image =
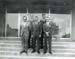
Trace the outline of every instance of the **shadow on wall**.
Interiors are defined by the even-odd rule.
[[[14,37],[12,36],[17,37],[18,35],[18,29],[14,29],[9,26],[9,24],[7,24],[7,36],[11,36]]]

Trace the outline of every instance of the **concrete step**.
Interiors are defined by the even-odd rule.
[[[0,41],[4,41],[2,40],[7,41],[5,40],[12,41],[21,41],[21,38],[19,37],[5,37],[7,38],[2,37],[2,39],[0,36]],[[61,38],[59,39],[55,40],[57,39],[52,39],[52,41],[58,42],[62,42],[60,41],[65,42],[75,42],[75,41],[70,39],[71,38],[67,38],[63,39],[65,38]]]
[[[70,46],[75,47],[75,43],[52,43],[52,46]],[[9,45],[13,46],[11,45],[15,46],[14,45],[18,46],[16,45],[21,46],[23,44],[21,43],[12,43],[8,42],[10,43],[0,43],[0,46],[11,46]]]
[[[66,48],[71,49],[75,49],[75,47],[71,47],[73,46],[69,47],[68,45],[52,45],[53,50],[54,48],[57,49],[68,49]],[[18,45],[3,45],[1,46],[0,44],[0,48],[13,49],[11,48],[18,49],[22,48],[22,46]]]
[[[21,45],[12,44],[12,45],[7,44],[5,45],[0,45],[0,49],[2,47],[8,48],[7,47],[15,48],[19,48],[23,46]],[[73,48],[75,48],[74,44],[73,47],[71,44],[70,46],[68,45],[52,45],[52,48],[70,48],[68,47]]]
[[[16,48],[5,47],[1,47],[3,48],[0,48],[0,51],[21,51],[23,49],[21,47],[19,48],[14,47]],[[70,48],[59,48],[61,47],[58,48],[52,47],[52,51],[56,52],[54,51],[58,52],[59,50],[60,52],[63,51],[74,51],[74,49]]]
[[[7,41],[4,41],[0,42],[0,46],[1,45],[3,44],[4,46],[5,44],[10,45],[21,45],[23,43],[21,42],[15,42],[17,41],[13,42]],[[75,42],[52,42],[52,45],[75,45]]]
[[[3,56],[1,57],[0,58],[1,59],[35,59],[33,58],[38,59],[40,59],[38,58],[44,59],[50,59],[48,57],[44,57],[44,56],[41,58],[42,57],[30,56],[12,56],[6,57],[8,56]],[[50,58],[54,59],[53,58],[55,57],[50,56]]]
[[[7,40],[3,40],[1,41],[0,39],[0,43],[21,43],[23,41],[16,41],[10,40],[12,41]],[[71,42],[59,41],[52,41],[52,43],[75,43],[75,42]]]
[[[66,51],[70,52],[69,51],[75,52],[75,47],[66,47],[68,48],[64,47],[60,48],[62,47],[56,47],[52,46],[52,51],[57,52],[68,52]],[[21,51],[22,47],[17,46],[13,47],[14,46],[10,47],[0,47],[0,51]]]
[[[57,59],[57,56],[56,55],[48,55],[47,57],[46,55],[42,55],[42,56],[40,56],[38,55],[38,57],[37,56],[29,56],[28,54],[27,56],[21,55],[21,56],[1,56],[0,59],[34,59],[35,58],[35,59],[49,59],[49,58],[52,58],[52,59]],[[74,59],[73,57],[75,56],[75,55],[71,55],[69,56],[69,55],[61,55],[59,56],[60,59],[68,59],[68,58],[71,59],[71,58]],[[63,58],[62,56],[64,56]],[[72,56],[72,57],[70,57],[70,56]],[[41,58],[41,57],[43,57]],[[69,57],[67,58],[67,57]]]
[[[0,42],[7,42],[8,41],[8,42],[21,42],[21,40],[11,40],[10,38],[9,40],[0,40]],[[52,42],[66,42],[66,41],[63,41],[61,40],[61,41],[52,41]],[[71,41],[67,41],[67,42],[71,42]],[[73,42],[73,41],[72,42]]]
[[[8,56],[20,56],[20,52],[11,52],[7,51],[7,52],[2,51],[1,53],[0,51],[0,57],[1,55]],[[71,52],[61,52],[63,53],[59,52],[60,53],[55,52],[53,53],[51,54],[53,55],[60,56],[64,56],[64,55],[66,56],[70,56],[75,55],[75,53]],[[32,56],[32,53],[29,52],[28,55]],[[26,54],[22,54],[25,56],[26,56]],[[42,52],[42,55],[39,55],[42,56],[43,55],[44,56]],[[33,55],[35,55],[34,52]],[[50,54],[46,55],[49,56],[49,55]],[[35,53],[36,53],[36,52],[35,51]],[[48,53],[48,52],[47,51],[47,53]],[[37,56],[37,55],[36,54],[36,56]]]
[[[0,47],[0,50],[21,50],[22,48],[23,47],[15,48],[17,47],[12,48],[14,47]],[[61,49],[62,50],[67,49],[65,50],[70,49],[75,49],[75,48],[72,48],[68,47],[70,48],[60,47],[53,47],[52,45],[52,51],[54,49],[55,50],[59,49],[57,50]]]
[[[75,49],[52,49],[52,52],[55,53],[55,52],[58,53],[65,53],[63,52],[75,53]],[[20,49],[0,49],[0,52],[20,52],[22,50]]]

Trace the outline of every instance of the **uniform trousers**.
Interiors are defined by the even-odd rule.
[[[38,53],[40,45],[39,36],[38,35],[34,35],[32,43],[33,47],[33,51],[37,51]]]
[[[51,52],[51,50],[52,46],[51,48],[52,36],[51,35],[47,36],[48,35],[44,34],[44,39],[43,40],[44,44],[43,45],[44,53],[48,52],[47,51],[48,49],[50,54]]]

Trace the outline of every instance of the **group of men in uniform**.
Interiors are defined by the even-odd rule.
[[[22,55],[23,52],[28,53],[28,49],[31,48],[33,49],[32,53],[36,52],[40,54],[40,49],[43,49],[43,52],[44,54],[48,52],[47,51],[51,54],[52,54],[51,47],[52,36],[52,32],[51,27],[48,23],[51,23],[44,18],[46,17],[43,17],[43,20],[42,18],[39,22],[36,15],[35,20],[31,21],[33,20],[29,21],[26,21],[24,24],[24,26],[22,26],[21,38],[22,42],[22,51],[20,52]]]

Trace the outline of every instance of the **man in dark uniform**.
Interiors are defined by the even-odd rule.
[[[33,49],[32,53],[36,52],[39,53],[40,53],[39,48],[39,42],[40,44],[39,40],[40,32],[38,21],[38,19],[36,18],[33,23],[33,39],[32,46],[33,44]]]
[[[44,54],[48,52],[47,51],[49,48],[49,52],[51,55],[52,51],[51,53],[51,48],[52,36],[51,25],[49,25],[49,20],[48,22],[46,18],[45,20],[45,14],[43,14],[43,44]],[[50,47],[48,47],[48,46],[49,46]]]
[[[52,25],[47,25],[47,23],[44,23],[43,27],[44,33],[44,53],[46,53],[49,48],[49,53],[52,54],[51,49],[52,36],[52,30],[50,26]],[[47,46],[47,44],[48,44],[48,45]]]

